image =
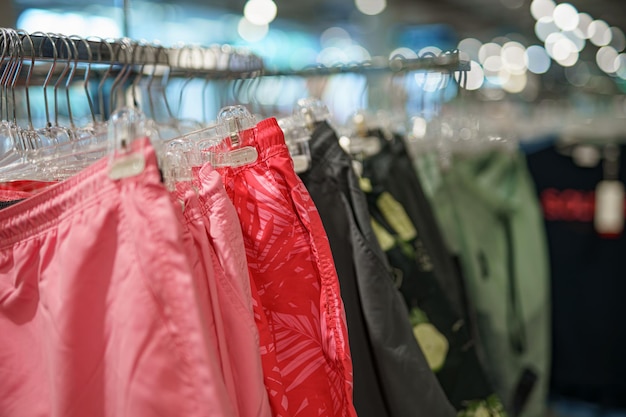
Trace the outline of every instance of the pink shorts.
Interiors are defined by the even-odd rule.
[[[241,224],[250,274],[256,285],[275,345],[277,359],[286,392],[290,415],[300,417],[317,416],[342,417],[356,415],[352,402],[352,369],[343,304],[340,296],[339,285],[327,237],[317,210],[309,194],[295,172],[282,132],[275,119],[260,121],[254,130],[257,150],[260,155],[255,163],[235,168],[219,168],[226,190],[237,211]]]
[[[260,351],[259,331],[255,322],[252,293],[239,221],[233,206],[226,194],[219,174],[208,165],[197,171],[196,191],[185,183],[177,184],[176,200],[184,203],[182,215],[185,245],[193,265],[202,304],[208,306],[202,315],[212,329],[212,340],[220,356],[222,375],[240,417],[269,417],[283,414],[272,412],[264,382],[264,375]]]
[[[155,155],[146,141],[143,147],[147,159],[146,170],[137,176],[116,181],[108,179],[105,159],[68,180],[51,187],[25,201],[0,211],[0,395],[0,413],[3,417],[76,416],[138,417],[149,416],[236,416],[220,374],[219,355],[209,341],[211,336],[202,319],[192,272],[182,244],[180,226],[168,193],[160,182]]]

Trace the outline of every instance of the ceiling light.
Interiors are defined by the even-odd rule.
[[[572,41],[576,48],[579,52],[583,50],[585,46],[586,42],[581,31],[578,29],[573,30],[575,31],[566,31],[562,32],[563,35],[571,41]]]
[[[528,70],[536,74],[542,74],[546,73],[549,69],[551,65],[550,58],[543,46],[536,45],[532,45],[526,49],[525,54],[525,60]]]
[[[525,88],[527,84],[527,77],[525,73],[520,74],[509,74],[506,80],[502,84],[502,88],[506,91],[510,93],[515,94],[522,92]]]
[[[570,67],[574,65],[578,62],[579,58],[579,54],[578,52],[574,50],[575,51],[570,51],[570,54],[562,59],[557,60],[558,64],[564,67]]]
[[[322,47],[338,46],[335,44],[345,42],[351,43],[351,37],[349,33],[344,29],[340,27],[330,27],[323,32],[320,37],[320,42]]]
[[[484,63],[487,58],[491,56],[499,56],[501,52],[501,46],[495,43],[491,42],[490,43],[486,43],[480,47],[479,52],[479,59],[481,63]]]
[[[486,74],[491,75],[497,74],[501,70],[503,65],[501,57],[498,55],[492,55],[487,58],[483,64],[484,69]]]
[[[240,37],[244,40],[251,43],[260,41],[265,38],[269,30],[269,26],[266,24],[262,25],[258,25],[251,22],[245,17],[242,17],[239,21],[237,29]]]
[[[588,35],[592,43],[597,46],[606,46],[611,42],[612,38],[612,33],[610,28],[606,22],[602,20],[595,20],[588,26]]]
[[[551,0],[533,0],[530,6],[530,10],[533,17],[537,20],[541,19],[543,17],[551,17],[555,8],[555,3]]]
[[[623,51],[626,47],[626,37],[621,29],[617,27],[611,27],[612,39],[610,42],[610,46],[614,47],[618,52]]]
[[[553,14],[553,18],[556,25],[561,29],[565,31],[570,31],[576,29],[579,23],[579,15],[577,9],[569,3],[561,3],[554,8]]]
[[[462,52],[467,54],[470,60],[478,61],[478,53],[483,43],[474,38],[466,38],[461,41],[457,46],[458,50]]]
[[[579,56],[577,48],[573,42],[560,32],[550,35],[546,41],[546,49],[549,55],[562,66],[567,67],[574,65],[578,60]]]
[[[501,54],[502,60],[504,67],[506,67],[508,71],[514,74],[520,74],[526,72],[525,53],[525,47],[521,44],[517,42],[509,42],[502,46]]]
[[[244,15],[248,21],[256,25],[262,26],[271,23],[275,18],[277,14],[277,7],[273,0],[248,0],[244,7]]]
[[[612,74],[616,72],[619,68],[618,64],[619,64],[617,51],[612,47],[606,46],[599,49],[596,55],[596,62],[599,68],[603,71],[608,74]]]
[[[585,13],[579,13],[579,18],[578,29],[580,30],[583,35],[584,39],[589,39],[589,26],[593,21],[593,19],[589,14]]]
[[[358,10],[362,13],[368,15],[377,15],[384,11],[387,5],[386,0],[355,0],[355,5]]]
[[[535,34],[541,41],[545,41],[550,34],[554,33],[559,31],[559,29],[554,22],[553,18],[546,16],[538,20],[535,25]]]

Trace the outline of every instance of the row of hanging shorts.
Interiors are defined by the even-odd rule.
[[[293,117],[256,119],[241,105],[220,110],[216,123],[193,130],[176,123],[158,124],[134,107],[111,112],[107,121],[65,130],[67,141],[42,142],[59,123],[39,129],[20,121],[14,93],[29,95],[18,85],[25,56],[70,42],[77,60],[89,47],[103,55],[112,45],[72,38],[33,37],[4,29],[2,108],[5,146],[0,161],[0,416],[122,416],[363,417],[544,416],[548,359],[545,277],[542,249],[519,235],[542,230],[536,211],[506,206],[512,199],[530,199],[522,160],[509,152],[493,150],[479,162],[459,160],[442,172],[431,151],[415,152],[407,135],[370,124],[344,136],[328,121],[329,114],[319,100],[302,100]],[[112,85],[137,105],[132,71],[144,56],[133,51]],[[534,263],[513,263],[516,252],[537,251]],[[491,208],[497,188],[502,185],[503,207]],[[306,138],[305,164],[293,151]],[[142,53],[159,62],[162,51],[154,47]],[[236,67],[254,74],[253,58]],[[478,187],[485,187],[484,198],[474,198]],[[13,55],[10,40],[18,45],[21,54]]]

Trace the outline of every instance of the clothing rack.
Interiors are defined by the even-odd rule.
[[[0,28],[0,46],[3,64],[8,60],[21,60],[26,65],[34,63],[33,61],[54,63],[58,62],[95,65],[122,66],[149,66],[158,65],[168,67],[172,76],[183,76],[189,74],[214,78],[247,78],[259,76],[264,67],[262,58],[243,48],[236,48],[229,45],[215,45],[204,47],[187,45],[174,47],[165,47],[159,44],[133,40],[128,38],[114,39],[105,39],[93,37],[85,38],[76,35],[68,36],[55,33],[44,33],[40,32],[30,33],[20,30]]]
[[[469,61],[461,60],[457,49],[453,51],[444,51],[437,55],[430,53],[426,53],[419,57],[415,58],[409,58],[393,57],[390,59],[383,57],[376,57],[367,61],[342,64],[331,66],[326,66],[322,65],[309,67],[297,70],[276,70],[266,69],[262,72],[264,76],[290,76],[303,77],[324,76],[353,73],[361,74],[392,73],[415,71],[451,72],[460,71],[469,71],[470,68]]]
[[[213,45],[209,47],[190,45],[167,47],[158,44],[124,38],[116,39],[106,39],[94,37],[84,38],[76,35],[68,36],[56,33],[46,33],[40,32],[28,33],[22,30],[0,28],[0,49],[2,49],[2,61],[20,59],[26,65],[35,61],[55,63],[60,62],[80,64],[118,66],[152,66],[156,65],[168,67],[172,77],[203,76],[214,79],[242,79],[262,76],[271,77],[282,76],[307,77],[354,73],[361,74],[394,73],[413,71],[453,72],[469,70],[469,61],[461,60],[458,50],[441,52],[440,54],[426,53],[416,58],[393,57],[389,59],[375,56],[372,60],[328,66],[319,65],[295,70],[266,69],[262,58],[244,48],[238,48],[228,45]]]

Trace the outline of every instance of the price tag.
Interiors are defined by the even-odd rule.
[[[605,180],[600,182],[596,188],[596,192],[595,196],[596,202],[594,223],[596,231],[601,235],[607,237],[618,237],[623,232],[624,226],[624,203],[625,191],[623,182],[615,180]]]

